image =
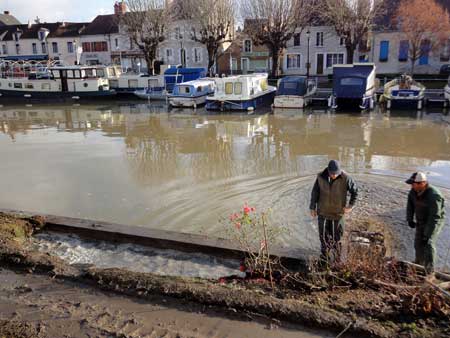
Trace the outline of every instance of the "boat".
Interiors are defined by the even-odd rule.
[[[214,79],[203,78],[196,80],[190,81],[175,85],[172,94],[168,95],[169,103],[172,107],[191,107],[196,108],[201,105],[206,103],[206,97],[214,93],[215,85]]]
[[[333,65],[333,82],[332,93],[328,101],[328,106],[334,109],[344,106],[349,108],[370,109],[374,109],[376,90],[376,68],[374,63],[356,63],[348,65]]]
[[[174,67],[170,67],[165,70],[163,76],[157,78],[149,79],[149,83],[147,87],[143,89],[134,91],[134,94],[138,97],[142,99],[155,100],[166,100],[173,90],[175,85],[181,83],[190,81],[206,77],[206,69],[202,68],[190,68]]]
[[[425,91],[426,87],[420,83],[413,80],[411,76],[404,74],[388,82],[384,86],[384,91],[380,101],[385,103],[387,109],[395,108],[410,107],[415,107],[420,110],[423,106]]]
[[[96,67],[82,66],[73,66],[65,67],[60,65],[48,67],[42,65],[22,63],[18,63],[6,61],[5,63],[0,63],[0,97],[5,98],[48,99],[71,99],[76,100],[88,98],[109,97],[117,94],[109,88],[109,81],[97,74]]]
[[[276,91],[276,87],[268,85],[268,73],[254,73],[256,74],[240,75],[218,78],[215,79],[216,85],[216,89],[213,95],[206,98],[206,110],[218,110],[222,111],[227,110],[246,110],[251,111],[255,109],[272,103]]]
[[[273,106],[275,108],[303,108],[311,102],[311,98],[315,93],[317,89],[317,82],[304,76],[288,76],[283,78],[278,81],[278,86]]]
[[[134,94],[135,91],[141,91],[147,88],[161,88],[161,91],[164,86],[164,75],[151,75],[139,73],[140,74],[129,72],[122,72],[121,67],[117,66],[98,66],[97,71],[101,75],[109,80],[110,88],[114,90],[119,94]]]

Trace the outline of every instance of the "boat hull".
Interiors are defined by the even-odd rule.
[[[206,98],[206,110],[235,111],[242,111],[251,110],[269,105],[272,103],[275,96],[275,91],[271,91],[257,97],[251,98],[247,100],[234,100],[218,99],[214,99]]]
[[[191,107],[195,108],[206,103],[206,99],[207,95],[203,95],[205,96],[189,97],[173,96],[169,96],[169,104],[174,107]]]
[[[116,96],[116,92],[112,90],[100,91],[73,92],[54,92],[48,91],[44,92],[38,91],[31,91],[9,90],[0,90],[0,99],[12,98],[31,99],[72,99],[76,100],[83,99],[87,99],[104,98]]]
[[[386,108],[391,109],[409,109],[413,108],[422,109],[423,103],[423,97],[419,98],[401,98],[392,97],[388,98],[385,98],[386,104]]]
[[[279,96],[275,96],[273,107],[276,108],[289,108],[293,109],[298,108],[303,108],[307,106],[309,102],[308,98],[303,96],[285,95],[281,95]]]

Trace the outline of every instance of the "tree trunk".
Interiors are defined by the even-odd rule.
[[[208,73],[210,76],[214,76],[214,74],[212,72],[212,67],[214,66],[215,62],[216,49],[213,47],[208,47],[208,70],[207,68]]]
[[[346,46],[346,50],[347,54],[346,62],[347,64],[351,64],[353,63],[355,47],[353,46]]]
[[[276,78],[278,74],[279,56],[280,48],[276,47],[278,46],[273,46],[272,49],[272,65],[271,76],[272,78]]]
[[[415,68],[415,64],[416,60],[415,59],[411,59],[411,77],[413,77]]]
[[[150,48],[146,48],[144,47],[143,51],[145,60],[147,65],[147,71],[149,75],[154,75],[153,68],[153,63],[155,59],[156,54],[155,51]]]

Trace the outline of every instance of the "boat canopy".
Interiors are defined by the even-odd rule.
[[[175,85],[173,91],[173,95],[178,96],[198,96],[210,94],[214,92],[215,82],[214,80],[204,79],[195,80],[181,83]]]
[[[168,68],[164,73],[164,81],[167,89],[170,93],[172,91],[175,84],[195,80],[201,78],[206,77],[206,68]]]
[[[307,90],[307,78],[303,76],[288,76],[281,79],[277,91],[277,95],[289,95],[302,96],[306,94]]]
[[[336,97],[341,98],[346,98],[351,99],[362,98],[368,89],[371,89],[375,84],[375,64],[354,64],[352,65],[339,65],[333,66],[333,92]]]

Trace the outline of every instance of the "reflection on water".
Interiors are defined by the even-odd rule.
[[[334,113],[324,110],[276,111],[274,115],[262,114],[207,114],[205,110],[168,110],[164,104],[138,104],[116,105],[50,106],[13,106],[0,108],[0,151],[1,157],[0,206],[77,217],[82,217],[189,232],[203,232],[220,236],[217,220],[247,202],[261,209],[272,208],[274,219],[294,229],[288,240],[307,248],[317,247],[316,229],[305,211],[313,174],[322,169],[331,158],[339,159],[346,170],[352,173],[375,173],[406,177],[412,171],[419,169],[428,171],[434,183],[450,188],[450,120],[440,112],[418,113],[377,112],[352,114]]]

